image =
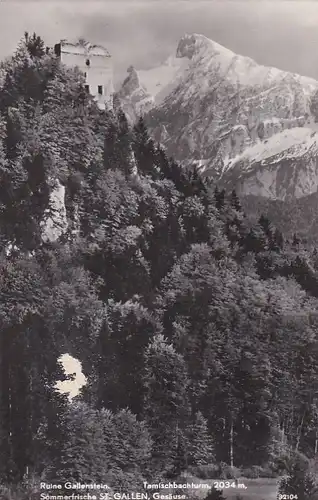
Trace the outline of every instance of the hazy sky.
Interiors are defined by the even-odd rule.
[[[178,40],[186,32],[194,32],[201,33],[238,53],[250,56],[260,63],[318,78],[318,0],[272,0],[210,0],[206,1],[194,0],[149,0],[145,1],[125,0],[85,0],[53,1],[47,0],[27,1],[1,0],[0,5],[0,59],[11,53],[25,30],[35,31],[43,37],[46,43],[52,45],[61,38],[71,38],[82,36],[91,41],[104,44],[112,54],[117,73],[123,75],[129,65],[133,64],[138,68],[145,68],[156,64],[175,51]]]

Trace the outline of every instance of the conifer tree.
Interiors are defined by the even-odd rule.
[[[196,413],[194,422],[190,425],[187,433],[188,441],[188,455],[189,465],[206,465],[212,463],[214,459],[213,448],[213,444],[211,436],[209,433],[208,428],[207,421],[204,417],[200,411]]]
[[[166,341],[161,334],[156,336],[150,344],[145,353],[144,364],[145,362],[144,377],[145,393],[144,414],[154,442],[153,447],[153,455],[156,466],[159,466],[166,470],[172,469],[175,455],[171,445],[176,439],[179,431],[187,426],[190,411],[187,394],[188,377],[184,360],[182,356],[176,352],[173,346]]]
[[[273,240],[273,250],[275,250],[279,251],[283,250],[284,244],[284,238],[282,233],[283,232],[279,231],[276,227]]]
[[[178,477],[183,472],[187,469],[188,463],[188,456],[187,441],[184,436],[182,432],[178,428],[176,435],[176,442],[172,468],[171,475],[174,477]]]
[[[98,374],[98,382],[96,387],[98,407],[106,407],[115,411],[125,408],[130,408],[134,414],[140,416],[143,410],[144,387],[140,367],[140,359],[144,353],[145,349],[153,337],[159,330],[159,325],[151,315],[148,310],[135,300],[124,303],[115,303],[109,300],[107,318],[101,330],[96,348],[96,360],[93,364]]]
[[[258,223],[263,230],[267,237],[270,243],[273,239],[273,229],[271,223],[269,219],[263,215],[260,216]]]
[[[140,117],[133,129],[133,141],[132,145],[135,158],[137,165],[138,171],[144,175],[149,175],[152,179],[157,179],[160,177],[160,173],[155,164],[154,165],[155,148],[153,140],[150,137],[146,126],[143,117]]]
[[[74,407],[70,408],[65,423],[66,429],[65,433],[66,437],[61,455],[60,466],[56,472],[60,481],[71,481],[84,483],[94,481],[102,481],[109,467],[109,451],[106,445],[103,432],[103,423],[98,417],[98,413],[93,409],[83,403],[79,403]]]
[[[239,212],[243,211],[242,210],[242,207],[239,199],[235,190],[234,189],[231,193],[230,199],[230,203],[233,208]]]
[[[215,200],[215,205],[217,209],[218,210],[222,210],[225,206],[225,197],[226,193],[224,188],[220,191],[217,186],[216,186],[214,194]]]
[[[27,31],[26,33],[25,31],[24,37],[26,46],[28,51],[33,58],[40,58],[44,56],[46,52],[44,42],[39,35],[38,37],[35,32],[33,33],[32,38]]]
[[[260,225],[255,225],[257,226],[252,227],[248,234],[246,236],[244,240],[244,248],[246,252],[252,252],[257,254],[264,251],[268,248],[268,242],[267,237],[263,229]]]

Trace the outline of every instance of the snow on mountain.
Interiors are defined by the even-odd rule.
[[[189,66],[189,61],[184,58],[174,56],[170,56],[161,66],[148,70],[142,70],[138,72],[140,80],[145,86],[145,87],[154,98],[154,105],[160,105],[169,94],[177,87],[178,83],[182,81],[182,76]]]
[[[300,198],[318,191],[318,134],[308,127],[296,127],[276,134],[269,139],[249,147],[240,155],[231,160],[225,165],[221,178],[221,182],[226,188],[235,185],[238,192],[242,195],[250,194],[258,196],[264,196],[275,199]]]
[[[244,192],[249,189],[261,195],[273,197],[283,197],[290,193],[296,196],[304,196],[316,189],[314,179],[316,168],[315,146],[317,126],[312,118],[310,104],[312,96],[318,88],[318,82],[312,79],[277,69],[260,65],[250,58],[239,55],[200,34],[187,34],[179,41],[175,55],[170,56],[165,63],[156,68],[136,72],[134,91],[125,95],[124,103],[132,118],[144,110],[146,121],[155,139],[164,145],[168,153],[185,164],[195,162],[208,174],[227,184],[231,181],[233,187],[239,186]],[[284,188],[275,185],[281,181],[279,175],[273,178],[282,161],[286,170],[286,162],[302,168],[302,178],[306,177],[306,167],[311,182],[307,182],[294,175],[284,175]],[[142,108],[139,104],[145,99],[148,104]],[[143,97],[138,101],[133,97],[137,94]],[[295,182],[301,183],[301,187],[294,186]],[[265,183],[264,171],[268,177]],[[259,168],[264,173],[260,177]],[[242,185],[242,174],[245,180]]]
[[[317,146],[317,134],[312,129],[296,127],[291,129],[282,131],[277,133],[265,141],[260,141],[256,144],[248,148],[241,154],[229,161],[225,166],[224,172],[225,171],[234,167],[236,163],[243,162],[251,169],[251,162],[263,162],[272,157],[279,161],[280,155],[284,154],[284,159],[293,158],[303,155],[304,151]]]

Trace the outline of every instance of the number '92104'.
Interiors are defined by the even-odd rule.
[[[296,494],[278,494],[277,498],[279,499],[277,500],[298,500],[298,495]]]

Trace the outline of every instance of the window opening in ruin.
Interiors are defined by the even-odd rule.
[[[103,86],[102,85],[98,85],[98,94],[102,95],[103,93]]]
[[[88,94],[89,92],[89,85],[85,85],[85,89]]]
[[[61,56],[61,44],[59,43],[54,46],[54,51],[56,56],[59,57]]]
[[[86,61],[86,66],[90,66],[90,61],[88,58]]]

